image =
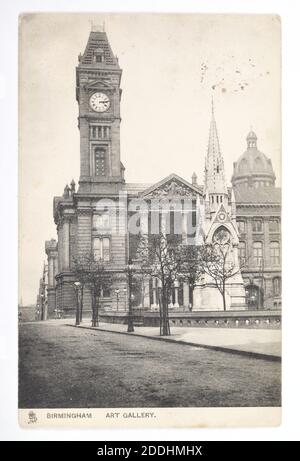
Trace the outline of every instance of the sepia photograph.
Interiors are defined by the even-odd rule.
[[[24,13],[19,16],[19,283],[18,306],[19,358],[19,420],[22,427],[67,426],[165,427],[274,426],[281,424],[281,398],[282,255],[281,242],[281,20],[276,14]]]

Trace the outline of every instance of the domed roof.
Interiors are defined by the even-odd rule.
[[[274,185],[275,176],[271,160],[263,153],[258,150],[257,145],[257,137],[254,131],[251,130],[248,134],[246,139],[247,141],[247,150],[238,158],[237,162],[234,162],[234,170],[232,180],[233,185],[242,184],[248,184],[251,182],[256,182],[261,186]]]

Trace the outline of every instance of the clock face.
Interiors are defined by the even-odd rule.
[[[90,98],[90,107],[96,112],[104,112],[108,110],[110,106],[110,102],[109,98],[106,94],[99,92],[95,92]]]

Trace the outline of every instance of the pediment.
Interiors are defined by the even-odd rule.
[[[115,87],[110,83],[109,79],[106,79],[103,78],[91,81],[90,81],[86,84],[86,88],[92,90],[105,90],[114,91],[115,89]]]
[[[221,204],[217,212],[213,221],[213,223],[222,224],[231,222],[231,221],[230,217],[223,204]]]
[[[199,188],[194,186],[186,181],[182,178],[175,174],[171,174],[171,175],[159,182],[153,185],[147,189],[142,193],[142,197],[151,199],[154,198],[172,198],[176,197],[179,198],[184,197],[195,198],[198,196],[202,196],[201,192]]]
[[[232,240],[233,244],[238,244],[239,241],[237,231],[229,213],[225,208],[223,204],[221,204],[218,209],[216,213],[214,218],[211,223],[208,230],[206,240],[208,243],[212,243],[213,236],[219,228],[225,228],[230,233]]]

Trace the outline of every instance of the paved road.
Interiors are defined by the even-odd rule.
[[[112,333],[80,329],[52,323],[36,323],[20,324],[19,408],[133,407],[208,406],[280,406],[280,363],[245,357],[193,347]]]

